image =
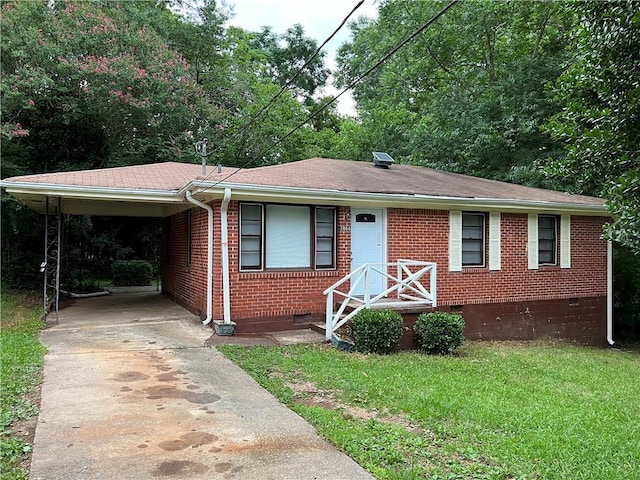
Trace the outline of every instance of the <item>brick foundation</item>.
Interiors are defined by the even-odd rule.
[[[465,321],[465,340],[543,340],[554,339],[563,340],[583,345],[606,346],[606,297],[587,297],[589,298],[509,302],[485,304],[472,304],[454,308],[446,307],[437,308],[437,310],[461,314]],[[406,330],[401,340],[401,349],[417,349],[413,336],[413,326],[420,313],[403,313]]]

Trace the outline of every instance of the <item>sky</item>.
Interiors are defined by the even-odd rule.
[[[297,23],[302,25],[307,36],[315,40],[319,46],[339,25],[348,14],[357,4],[359,0],[322,0],[318,1],[302,0],[228,0],[228,4],[233,6],[235,16],[227,23],[252,31],[258,31],[263,26],[271,26],[274,33],[283,33],[290,27]],[[326,52],[325,61],[326,66],[332,70],[336,68],[335,53],[340,45],[349,39],[350,31],[346,24],[327,45],[324,50]],[[355,20],[358,16],[377,17],[377,11],[376,0],[366,0],[350,18],[349,21]],[[340,97],[338,111],[343,114],[350,115],[356,115],[353,101],[348,92]],[[323,94],[334,95],[340,92],[332,87],[328,87]]]

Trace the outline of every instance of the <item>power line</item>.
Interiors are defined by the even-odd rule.
[[[365,0],[360,0],[342,21],[338,27],[331,33],[307,60],[296,72],[292,78],[283,86],[281,88],[278,93],[271,98],[268,103],[261,108],[257,113],[252,116],[249,120],[240,130],[233,134],[231,138],[225,142],[229,145],[236,137],[241,137],[244,132],[287,90],[306,68],[316,58],[327,43],[332,40],[335,35],[342,29],[352,15],[361,7]]]
[[[274,143],[269,147],[260,152],[256,157],[259,158],[267,153],[305,125],[310,120],[320,113],[358,83],[392,56],[399,50],[434,23],[449,10],[455,4],[460,0],[453,0],[427,22],[406,38],[384,56],[377,62],[354,80],[337,95],[325,104],[306,117],[303,121]],[[220,180],[205,188],[205,191],[227,180],[242,169],[247,167],[254,160],[247,160],[243,165]]]
[[[359,2],[343,20],[339,26],[334,31],[316,50],[310,58],[306,61],[304,65],[299,68],[295,74],[265,106],[255,115],[249,121],[240,132],[241,133],[247,128],[268,108],[276,101],[301,73],[313,60],[320,52],[324,47],[339,31],[346,23],[351,16],[364,2],[364,0],[360,0]]]

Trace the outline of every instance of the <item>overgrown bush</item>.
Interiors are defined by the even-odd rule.
[[[142,260],[119,260],[114,262],[112,266],[113,280],[114,285],[119,286],[131,286],[150,285],[153,277],[153,267],[149,262]]]
[[[387,354],[395,352],[399,349],[400,341],[403,331],[403,320],[400,314],[396,312],[388,310],[371,310],[363,309],[357,313],[351,321],[351,330],[354,342],[355,350],[366,353],[370,353]]]
[[[463,328],[464,330],[464,321],[461,315],[452,314],[444,312],[421,313],[414,326],[415,339],[421,349],[431,354],[451,354],[461,345],[464,339]]]

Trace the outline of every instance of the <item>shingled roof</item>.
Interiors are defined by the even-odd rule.
[[[424,167],[394,164],[390,169],[376,168],[373,163],[317,158],[313,158],[291,163],[241,170],[228,179],[227,182],[255,185],[263,185],[349,192],[416,195],[442,197],[496,199],[596,205],[604,205],[604,200],[598,198],[564,193],[550,190],[535,188],[447,172]]]
[[[285,164],[245,169],[224,167],[219,174],[217,167],[207,167],[207,174],[203,177],[201,165],[172,162],[113,168],[23,176],[4,179],[1,184],[13,195],[35,203],[36,196],[89,198],[93,200],[147,202],[182,202],[185,189],[199,188],[203,195],[219,195],[222,188],[229,187],[248,192],[277,191],[281,198],[271,201],[287,201],[288,192],[304,192],[309,195],[331,192],[343,195],[375,196],[380,201],[399,197],[421,199],[454,199],[458,201],[489,200],[498,207],[501,201],[586,208],[606,215],[603,199],[523,186],[441,171],[424,167],[395,164],[390,169],[376,168],[373,163],[319,158],[312,158]]]
[[[77,171],[62,172],[20,176],[4,179],[7,183],[50,185],[82,187],[90,187],[108,189],[140,190],[176,192],[193,180],[202,179],[202,165],[173,162],[109,168]],[[233,168],[225,168],[223,174],[227,175],[239,169]],[[206,168],[209,176],[216,168],[210,166]]]

